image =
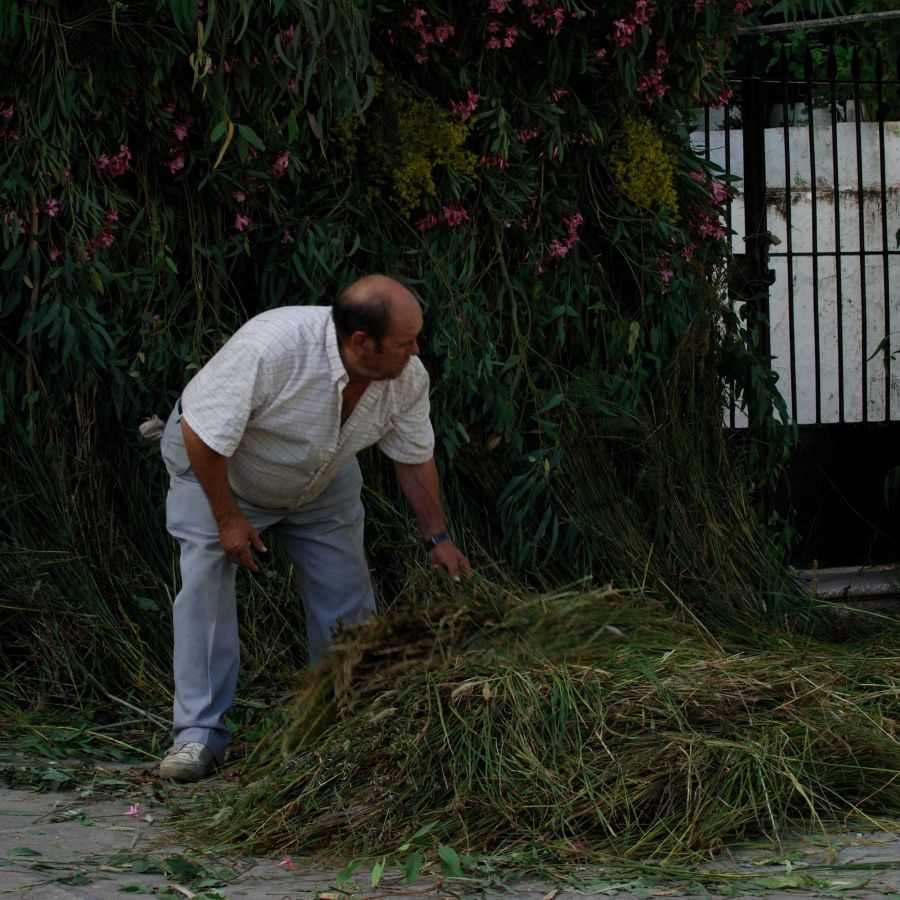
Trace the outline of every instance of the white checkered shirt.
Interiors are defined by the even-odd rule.
[[[435,439],[429,417],[429,377],[420,360],[413,356],[396,379],[370,382],[346,422],[341,426],[342,391],[350,379],[341,360],[330,307],[291,306],[263,312],[242,326],[188,384],[182,395],[182,413],[188,424],[207,446],[228,458],[228,478],[235,495],[263,508],[294,508],[311,501],[360,450],[376,443],[389,458],[402,463],[424,463],[432,457]]]

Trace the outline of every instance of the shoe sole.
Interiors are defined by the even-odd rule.
[[[205,769],[201,771],[195,769],[177,765],[171,765],[167,766],[162,762],[159,772],[160,778],[184,783],[189,782],[195,782],[204,779],[213,773],[214,769]]]

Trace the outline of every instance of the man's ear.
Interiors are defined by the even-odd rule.
[[[360,330],[358,330],[352,333],[348,341],[348,345],[353,353],[360,354],[366,350],[368,342],[372,339],[364,332]]]

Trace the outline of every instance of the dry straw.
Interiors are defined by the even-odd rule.
[[[751,834],[778,835],[789,823],[815,827],[834,819],[893,817],[900,812],[897,655],[882,647],[826,646],[780,636],[740,649],[721,645],[693,621],[678,619],[657,602],[608,590],[523,596],[473,578],[462,593],[417,597],[406,609],[345,636],[325,665],[310,673],[279,729],[262,744],[251,780],[215,797],[215,839],[254,853],[313,852],[371,855],[392,852],[425,824],[437,822],[429,837],[469,852],[494,853],[541,850],[560,858],[611,853],[623,859],[680,860],[708,852],[730,839]]]

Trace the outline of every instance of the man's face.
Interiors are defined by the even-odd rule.
[[[396,378],[400,375],[411,357],[419,354],[418,339],[423,326],[423,318],[417,304],[393,311],[389,327],[379,347],[372,340],[368,349],[366,363],[372,373],[373,380],[383,380]]]

